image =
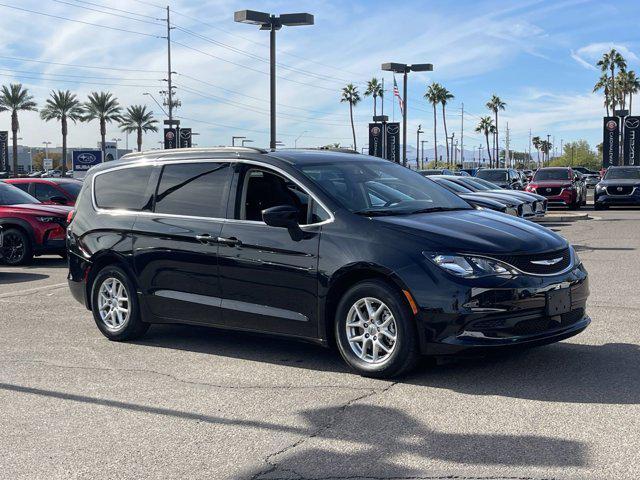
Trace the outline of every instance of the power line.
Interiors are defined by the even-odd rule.
[[[93,23],[61,16],[46,13],[37,11],[0,3],[0,6],[15,10],[24,12],[43,16],[72,22],[102,28],[108,29],[121,32],[134,34],[154,38],[164,38],[164,37],[137,31]]]
[[[116,77],[94,76],[79,75],[67,74],[59,74],[43,72],[37,72],[21,70],[7,69],[1,69],[0,67],[0,71],[3,71],[11,73],[21,73],[29,75],[38,75],[62,77],[82,78],[91,79],[102,79],[118,81],[162,81],[158,79],[144,78],[126,78]]]
[[[21,78],[25,78],[35,80],[54,80],[57,82],[79,84],[85,84],[103,86],[119,86],[128,87],[151,88],[156,88],[158,85],[143,85],[133,84],[111,83],[106,83],[90,82],[75,80],[67,80],[55,78],[54,79],[48,78],[37,77],[22,75],[0,74],[0,76],[5,77],[14,78],[16,77]]]
[[[74,2],[79,3],[105,8],[109,8],[111,10],[130,14],[149,19],[158,21],[159,19],[153,16],[138,13],[126,10],[120,9],[102,4],[95,3],[84,0],[73,0]]]
[[[151,70],[135,69],[116,67],[111,67],[97,66],[77,64],[72,64],[57,62],[33,59],[29,58],[19,57],[6,56],[0,55],[0,59],[6,59],[15,61],[30,62],[70,67],[101,70],[116,71],[141,72],[148,73],[165,73],[164,71],[158,70]]]
[[[102,10],[95,8],[90,7],[76,4],[62,0],[51,0],[57,3],[79,8],[104,14],[114,16],[119,18],[123,18],[147,24],[157,25],[159,23],[148,20],[133,17],[126,15],[121,14]]]

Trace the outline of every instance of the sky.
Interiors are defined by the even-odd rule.
[[[339,101],[341,88],[351,82],[363,93],[370,78],[385,78],[385,113],[399,121],[399,110],[391,93],[393,77],[379,68],[383,62],[433,63],[434,72],[410,73],[408,91],[408,144],[414,144],[417,125],[422,124],[427,151],[433,148],[433,112],[423,96],[430,82],[440,82],[456,96],[447,106],[447,127],[460,139],[462,127],[461,107],[464,102],[464,149],[476,149],[485,139],[474,131],[480,116],[490,114],[484,105],[495,92],[508,105],[499,120],[502,146],[508,122],[512,151],[529,149],[529,133],[550,138],[559,149],[561,143],[585,138],[593,147],[601,141],[603,97],[591,91],[600,74],[594,65],[603,52],[613,46],[625,55],[630,69],[640,70],[640,1],[427,1],[413,0],[392,2],[375,0],[289,1],[171,0],[172,71],[181,107],[174,112],[184,126],[192,126],[198,146],[231,144],[231,135],[246,136],[256,146],[268,146],[269,128],[268,33],[252,25],[233,23],[235,10],[252,9],[275,13],[308,12],[315,15],[314,26],[285,27],[278,32],[278,139],[288,146],[309,147],[338,142],[347,147],[352,144],[348,105]],[[122,105],[146,104],[160,120],[165,116],[148,93],[161,101],[158,91],[166,89],[166,22],[166,3],[159,0],[0,0],[0,83],[22,82],[41,106],[52,89],[70,89],[83,101],[91,91],[112,91]],[[37,146],[46,141],[61,145],[60,124],[40,121],[37,113],[20,113],[20,144]],[[354,109],[358,149],[367,144],[367,126],[373,112],[372,98],[364,98]],[[98,123],[70,126],[69,146],[95,146],[99,138]],[[144,137],[144,149],[158,148],[162,133],[150,133]],[[124,145],[126,137],[114,123],[108,126],[107,139],[121,138]],[[10,114],[0,113],[0,130],[10,130]],[[438,144],[444,144],[441,113],[438,109]],[[134,135],[129,136],[130,147],[135,143]]]

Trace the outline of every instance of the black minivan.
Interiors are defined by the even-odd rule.
[[[129,340],[143,335],[151,323],[185,323],[289,336],[337,347],[347,364],[361,374],[386,378],[409,370],[421,354],[435,355],[483,353],[555,342],[582,332],[591,321],[584,311],[589,289],[587,273],[574,249],[561,237],[544,227],[498,212],[475,208],[428,178],[395,163],[368,156],[317,150],[267,151],[248,148],[212,148],[145,152],[92,168],[85,180],[67,236],[69,255],[69,283],[73,296],[91,310],[99,330],[111,340]]]

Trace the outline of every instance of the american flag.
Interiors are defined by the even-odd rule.
[[[394,96],[398,98],[399,105],[401,112],[402,115],[404,115],[404,103],[402,98],[400,95],[398,87],[395,76],[394,74],[393,81],[393,92]]]

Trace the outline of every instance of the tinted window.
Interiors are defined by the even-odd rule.
[[[505,182],[507,179],[507,172],[503,171],[481,170],[476,173],[476,177],[490,181]]]
[[[49,184],[41,183],[35,183],[35,189],[34,196],[42,202],[49,201],[53,197],[64,197],[64,195],[53,186]]]
[[[166,165],[163,169],[157,193],[155,211],[159,213],[190,216],[221,218],[225,217],[228,194],[228,187],[230,179],[230,163],[205,162],[203,163],[189,163],[170,165]]]
[[[434,180],[438,183],[445,186],[451,190],[457,193],[471,193],[471,190],[455,182],[448,179],[443,179],[442,178]]]
[[[29,185],[28,183],[12,183],[13,186],[20,189],[21,190],[28,193]]]
[[[61,183],[60,182],[59,187],[73,197],[77,197],[78,196],[80,192],[82,187],[82,183],[80,182],[64,182],[66,183]]]
[[[243,187],[240,198],[239,211],[236,217],[243,220],[262,221],[262,210],[279,205],[290,205],[295,207],[299,210],[298,223],[302,225],[318,223],[330,218],[328,213],[314,201],[310,195],[294,182],[287,178],[266,170],[251,168],[245,174],[243,180]]]
[[[632,179],[636,180],[640,179],[640,168],[614,168],[612,169],[608,169],[604,177],[605,180],[628,179]]]
[[[134,167],[115,170],[100,174],[95,177],[95,199],[98,207],[108,209],[122,209],[138,211],[150,207],[151,200],[146,195],[147,187],[152,167]]]
[[[399,215],[427,211],[446,209],[467,209],[472,207],[456,195],[419,174],[395,163],[383,161],[353,161],[346,160],[333,164],[302,164],[298,168],[336,201],[352,212],[367,215]]]
[[[37,199],[17,188],[11,185],[1,182],[0,183],[0,205],[14,205],[21,204],[40,203]]]
[[[557,180],[570,180],[569,170],[565,169],[542,169],[537,171],[533,178],[534,181]]]

